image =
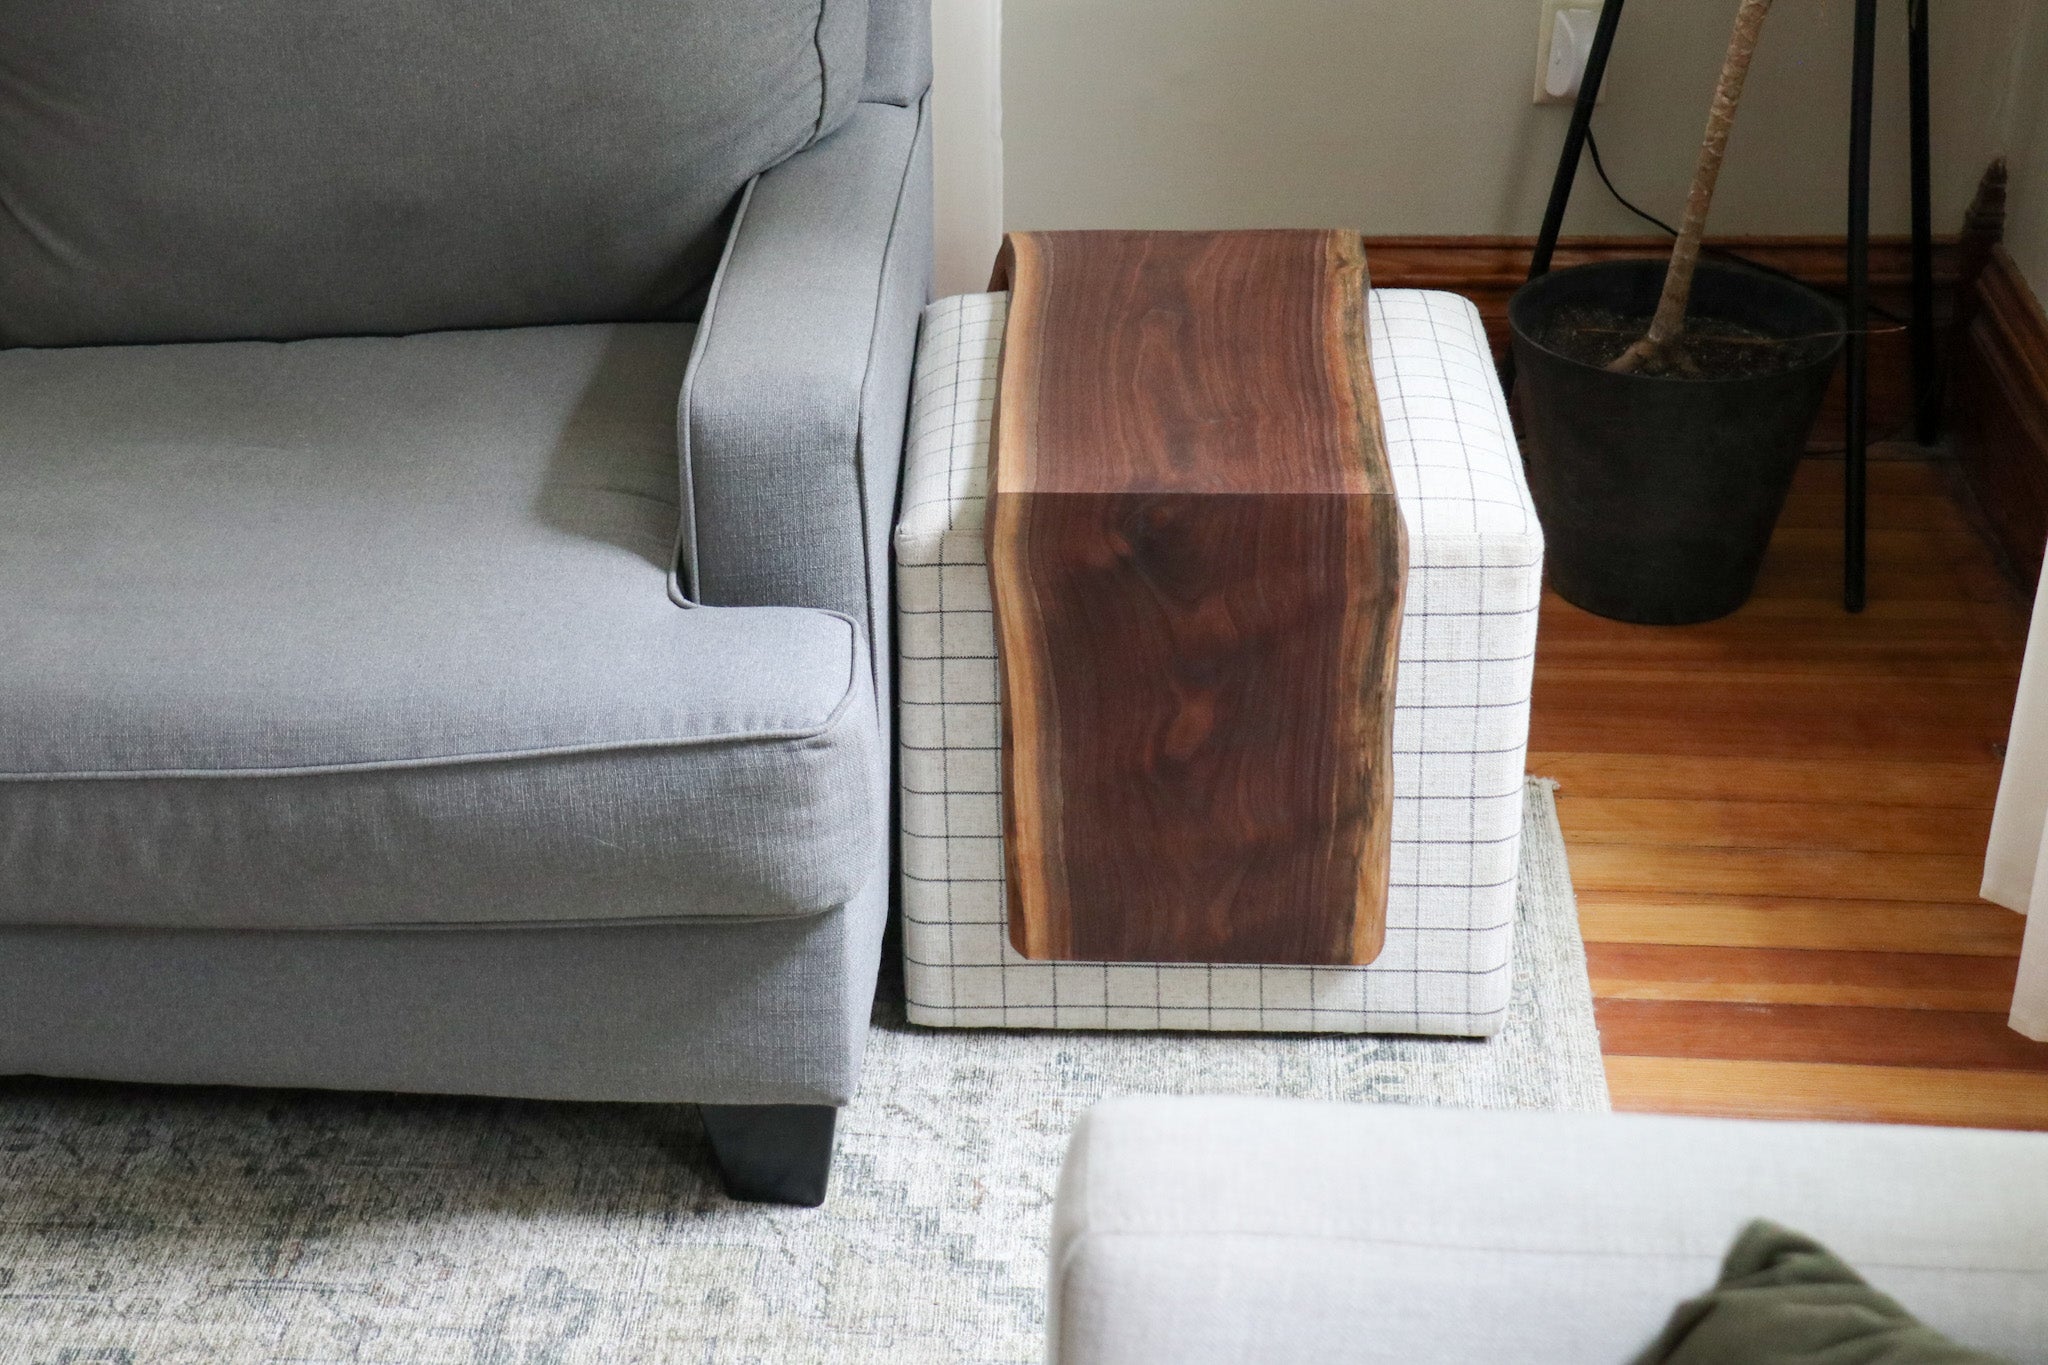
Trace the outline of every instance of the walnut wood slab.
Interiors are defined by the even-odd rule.
[[[1062,960],[1353,965],[1370,962],[1382,947],[1390,844],[1392,711],[1407,552],[1369,367],[1364,248],[1355,233],[1034,232],[1007,236],[991,287],[1011,291],[997,405],[987,539],[1002,689],[1004,819],[1011,941],[1025,957]]]

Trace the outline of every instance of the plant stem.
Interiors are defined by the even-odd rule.
[[[1683,362],[1675,346],[1683,332],[1706,223],[1745,81],[1772,0],[1742,0],[1711,109],[1684,217],[1673,250],[1658,307],[1646,334],[1607,367],[1612,371],[1663,370]]]

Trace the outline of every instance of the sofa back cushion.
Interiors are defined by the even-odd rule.
[[[859,96],[867,61],[865,0],[221,0],[9,0],[0,6],[0,346],[315,336],[693,315],[718,260],[724,216],[747,180],[838,126]]]

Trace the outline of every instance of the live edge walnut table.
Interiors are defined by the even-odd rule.
[[[995,413],[987,549],[1002,686],[1004,825],[1011,943],[1028,959],[1364,965],[1382,948],[1391,812],[1390,734],[1406,548],[1369,371],[1363,245],[1355,235],[1312,232],[1061,232],[1008,237],[993,282],[1011,295]]]
[[[1449,295],[1367,291],[1361,242],[1342,232],[1028,234],[1007,239],[992,293],[934,303],[921,340],[897,551],[904,938],[910,1019],[936,1025],[1491,1034],[1504,1022],[1541,544],[1483,334],[1471,306]]]

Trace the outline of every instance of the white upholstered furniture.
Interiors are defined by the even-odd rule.
[[[1520,1365],[1619,1365],[1646,1346],[1677,1304],[1711,1286],[1725,1250],[1748,1220],[1764,1216],[1817,1237],[1919,1317],[1960,1342],[2028,1365],[2048,1361],[2048,1134],[1535,1112],[1483,1112],[1239,1098],[1131,1098],[1099,1104],[1074,1132],[1057,1197],[1051,1250],[1050,1359],[1053,1365],[1441,1365],[1513,1361]]]
[[[1494,1034],[1507,1010],[1528,704],[1541,576],[1542,541],[1486,340],[1473,305],[1454,295],[1390,289],[1372,296],[1373,363],[1411,555],[1396,697],[1394,830],[1386,949],[1371,967],[1120,965],[1026,961],[1008,943],[1002,873],[997,682],[983,543],[986,458],[1007,297],[998,293],[947,298],[927,308],[915,376],[902,510],[897,528],[901,862],[908,1017],[921,1025]]]

